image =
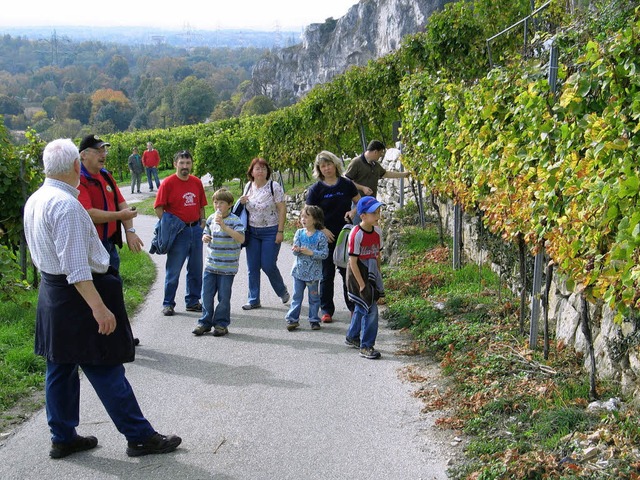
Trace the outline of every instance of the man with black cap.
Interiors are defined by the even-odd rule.
[[[133,225],[133,219],[138,215],[135,207],[130,208],[112,176],[104,167],[108,150],[109,143],[92,134],[84,137],[81,142],[79,148],[81,159],[81,172],[79,189],[80,193],[78,199],[88,212],[97,230],[99,237],[110,256],[110,265],[119,272],[120,260],[117,247],[122,248],[123,244],[122,239],[121,224],[125,229],[125,234],[128,247],[134,253],[140,252],[144,244],[137,234]]]

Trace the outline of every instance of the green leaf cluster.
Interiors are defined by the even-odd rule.
[[[624,29],[599,41],[593,40],[566,50],[561,60],[559,75],[560,87],[556,95],[550,92],[545,72],[538,63],[532,62],[496,69],[472,84],[432,72],[418,72],[403,78],[401,88],[403,138],[406,145],[404,163],[435,191],[449,196],[469,210],[480,209],[487,227],[509,241],[522,235],[533,251],[542,245],[564,273],[592,298],[602,298],[622,313],[640,308],[640,201],[639,158],[640,77],[637,70],[640,59],[640,9]]]

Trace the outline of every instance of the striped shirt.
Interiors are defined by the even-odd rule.
[[[24,229],[33,262],[40,271],[55,275],[66,275],[68,284],[74,284],[83,281],[92,280],[92,272],[105,273],[109,266],[109,255],[102,244],[95,228],[87,212],[77,199],[79,191],[65,182],[50,178],[46,178],[43,185],[27,200],[24,210]]]
[[[208,252],[205,267],[207,271],[222,275],[235,275],[238,270],[239,259],[241,248],[241,244],[235,240],[222,230],[218,229],[214,232],[215,218],[215,212],[208,217],[203,231],[203,235],[210,235],[212,239],[207,246]],[[239,217],[232,213],[224,218],[224,224],[236,231],[244,233],[244,226]]]

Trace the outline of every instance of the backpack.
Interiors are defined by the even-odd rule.
[[[342,268],[346,268],[348,263],[349,254],[348,249],[348,241],[349,235],[355,225],[351,224],[345,224],[341,230],[337,238],[333,255],[333,261],[336,266]]]

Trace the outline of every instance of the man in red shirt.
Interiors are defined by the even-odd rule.
[[[144,244],[137,234],[133,225],[133,220],[137,215],[136,209],[129,207],[111,174],[104,168],[109,144],[95,135],[87,135],[81,142],[79,148],[81,160],[81,170],[78,200],[86,209],[97,230],[99,237],[110,256],[110,264],[116,272],[119,271],[120,261],[117,247],[122,248],[122,234],[120,226],[124,226],[127,245],[132,252],[136,253],[140,252]]]
[[[160,186],[160,182],[158,174],[158,168],[160,160],[159,152],[153,148],[153,144],[149,141],[147,144],[147,150],[144,151],[142,157],[142,163],[146,170],[148,183],[149,183],[149,190],[153,192],[153,180],[155,180],[156,187],[159,188]]]
[[[177,234],[167,253],[163,307],[162,313],[166,316],[174,315],[175,297],[183,264],[187,261],[185,305],[187,311],[202,312],[201,298],[203,263],[203,246],[202,239],[204,223],[206,219],[204,208],[207,204],[207,200],[202,182],[199,178],[190,174],[193,166],[191,153],[185,150],[177,153],[174,158],[176,173],[164,179],[158,190],[154,206],[156,214],[160,220],[165,215],[171,214],[181,220],[185,225]]]

